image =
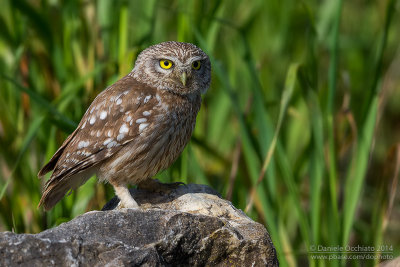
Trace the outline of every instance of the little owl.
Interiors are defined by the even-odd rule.
[[[164,189],[176,186],[181,183],[163,184],[151,178],[158,172],[167,168],[176,160],[190,139],[201,103],[201,93],[207,92],[211,79],[211,65],[208,56],[199,48],[192,44],[170,41],[149,47],[139,54],[134,68],[129,74],[110,86],[98,95],[87,110],[75,131],[68,137],[46,165],[39,171],[39,178],[52,170],[52,175],[45,185],[39,206],[43,205],[46,211],[50,209],[69,191],[77,188],[88,180],[95,173],[100,181],[108,182],[113,186],[122,206],[128,208],[135,208],[139,206],[131,196],[127,187],[129,184],[150,190]]]

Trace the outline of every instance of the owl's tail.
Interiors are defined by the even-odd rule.
[[[45,191],[43,192],[42,196],[38,205],[38,209],[42,205],[46,211],[47,211],[53,208],[65,195],[71,189],[67,182],[55,182],[57,183],[53,183],[46,187]]]
[[[68,196],[74,190],[83,184],[91,177],[95,174],[95,168],[90,168],[70,176],[64,176],[60,177],[58,176],[54,177],[52,176],[46,183],[42,196],[38,205],[38,209],[42,205],[46,211],[52,209],[68,192]]]
[[[43,194],[39,203],[37,207],[43,206],[46,211],[50,210],[57,202],[61,200],[66,193],[71,189],[70,180],[74,180],[73,176],[61,178],[59,177],[54,177],[54,172],[50,179],[46,182]],[[54,170],[59,160],[65,149],[76,133],[76,129],[63,143],[62,145],[55,153],[46,165],[42,167],[38,174],[38,178],[42,177],[47,173]]]

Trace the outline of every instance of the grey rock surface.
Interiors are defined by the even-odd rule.
[[[9,232],[0,233],[0,266],[278,266],[276,252],[268,233],[262,225],[253,221],[229,202],[219,197],[217,193],[207,186],[193,184],[179,187],[168,194],[146,192],[132,189],[131,193],[140,205],[140,209],[114,209],[119,202],[118,198],[113,199],[100,211],[91,211],[56,227],[37,234],[16,234]]]

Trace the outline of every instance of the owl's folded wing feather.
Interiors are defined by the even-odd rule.
[[[57,151],[51,159],[40,171],[38,175],[42,176],[48,172],[53,170],[52,177],[46,182],[42,198],[38,206],[44,205],[46,210],[50,209],[71,189],[76,189],[94,174],[94,170],[96,166],[116,153],[127,143],[132,141],[151,124],[159,110],[154,107],[160,104],[155,89],[138,82],[129,76],[126,76],[99,94],[90,106],[84,115],[77,129],[71,134]]]

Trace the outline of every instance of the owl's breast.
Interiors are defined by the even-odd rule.
[[[179,104],[181,105],[172,105],[170,111],[167,116],[171,129],[170,138],[169,152],[173,154],[175,159],[179,155],[190,139],[195,126],[197,114],[200,108],[201,102],[200,98],[195,101],[191,101],[186,99]],[[178,153],[178,155],[174,154]]]
[[[201,99],[200,97],[196,99],[180,98],[174,100],[176,101],[169,101],[168,109],[164,113],[160,113],[160,123],[157,137],[155,138],[154,147],[147,156],[152,159],[150,164],[155,167],[152,173],[148,173],[151,177],[161,170],[168,168],[179,156],[189,141],[195,127],[196,117],[201,105]]]

